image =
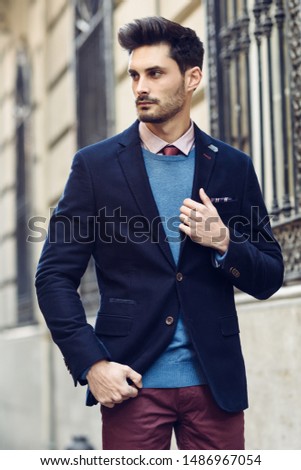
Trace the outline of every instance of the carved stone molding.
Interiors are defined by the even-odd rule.
[[[207,0],[207,10],[208,28],[207,32],[208,42],[208,57],[209,79],[210,108],[210,126],[211,132],[215,137],[219,137],[219,127],[218,104],[218,82],[217,49],[217,35],[215,19],[215,4],[214,0]]]
[[[296,166],[295,171],[296,197],[298,206],[301,207],[301,4],[300,0],[290,0],[287,2],[288,18],[288,33],[289,51],[291,66],[291,94],[292,110],[293,132],[293,141]]]
[[[95,0],[75,0],[75,4],[76,22],[77,33],[88,33],[91,28],[96,17],[100,14],[102,9],[103,1]]]
[[[7,34],[9,31],[9,25],[7,12],[9,8],[9,4],[8,0],[0,0],[0,34]]]
[[[287,282],[300,280],[301,276],[301,217],[300,217],[288,223],[282,224],[276,227],[274,227],[273,231],[276,237],[282,248],[284,261],[285,265],[285,281]]]

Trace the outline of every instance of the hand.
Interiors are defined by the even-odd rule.
[[[196,202],[191,199],[185,199],[180,209],[180,218],[181,222],[179,228],[195,242],[205,246],[210,247],[216,250],[221,254],[223,254],[228,250],[229,242],[229,230],[222,221],[215,207],[203,189],[201,188],[199,192],[201,203]]]
[[[122,402],[130,398],[135,398],[138,394],[138,389],[142,388],[142,376],[129,367],[118,363],[103,360],[94,364],[88,371],[87,376],[89,387],[94,397],[103,405],[109,408],[113,408],[117,404]],[[127,378],[131,380],[134,385],[129,385]]]

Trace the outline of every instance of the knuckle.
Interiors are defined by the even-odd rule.
[[[121,401],[122,401],[122,394],[120,393],[116,393],[112,395],[111,401],[117,403]]]
[[[117,400],[117,399],[113,401],[113,404],[119,404],[123,402],[124,400],[124,398],[120,398],[120,399]]]
[[[108,403],[110,402],[106,403],[102,403],[102,405],[108,408],[112,408],[116,405],[113,403]]]
[[[110,401],[108,400],[99,400],[99,401],[102,405],[108,407],[112,407],[110,406],[114,404]]]

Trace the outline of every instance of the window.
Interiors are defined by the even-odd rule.
[[[112,56],[112,4],[111,0],[78,0],[75,4],[76,13],[75,18],[75,35],[77,74],[77,103],[78,125],[78,146],[82,147],[94,143],[107,137],[113,133],[114,121],[114,80]],[[90,262],[81,284],[81,294],[87,313],[94,313],[99,303],[99,296],[95,278],[93,262]]]
[[[210,91],[211,130],[212,134],[251,155],[258,175],[267,206],[271,214],[275,232],[283,247],[286,259],[291,255],[285,250],[292,251],[287,233],[300,234],[300,199],[301,193],[300,174],[301,148],[300,98],[301,76],[301,33],[300,29],[301,5],[299,0],[223,0],[207,0],[209,24],[208,28]],[[301,277],[301,265],[296,260],[291,263],[292,277]]]
[[[29,67],[27,55],[25,50],[19,50],[17,57],[16,94],[16,235],[17,289],[18,311],[18,323],[27,323],[33,320],[32,276],[30,250],[30,246],[27,242],[27,224],[30,212],[30,203],[28,161],[29,157],[28,140],[30,112],[29,83]]]
[[[208,4],[213,22],[210,26],[209,33],[211,92],[211,125],[213,134],[233,145],[237,146],[252,156],[259,175],[266,202],[275,221],[282,216],[287,217],[298,210],[294,188],[294,163],[296,156],[292,143],[292,133],[294,129],[294,117],[290,106],[293,90],[292,64],[290,58],[292,54],[292,44],[288,38],[292,12],[287,5],[294,3],[275,0],[256,1],[240,0],[226,0],[222,2],[215,0],[209,0]]]

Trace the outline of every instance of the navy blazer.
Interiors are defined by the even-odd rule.
[[[70,175],[63,194],[51,218],[48,237],[45,243],[37,270],[36,285],[39,304],[55,342],[59,347],[76,384],[84,370],[104,358],[128,365],[142,374],[164,350],[172,339],[176,327],[178,315],[182,312],[194,347],[216,402],[223,410],[235,412],[248,407],[245,368],[240,344],[238,319],[235,307],[233,286],[259,299],[266,299],[279,289],[283,281],[283,263],[280,247],[273,237],[266,210],[251,159],[240,151],[207,135],[195,126],[196,159],[192,194],[187,196],[199,201],[199,189],[203,187],[214,203],[222,219],[230,228],[231,239],[227,255],[220,267],[215,266],[213,249],[202,246],[183,236],[178,265],[175,265],[152,193],[144,164],[137,121],[130,128],[118,135],[82,149],[75,155]],[[88,324],[78,291],[79,284],[91,256],[94,258],[101,301],[94,328]]]

